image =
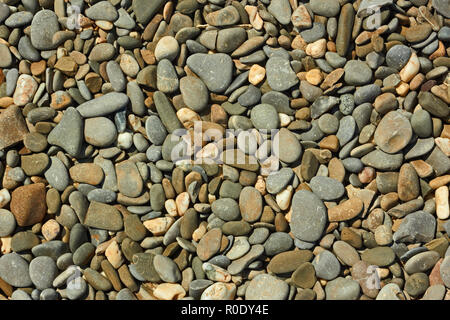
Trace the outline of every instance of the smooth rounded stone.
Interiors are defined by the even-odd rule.
[[[91,202],[88,209],[84,222],[85,225],[91,227],[105,230],[116,231],[122,229],[123,225],[123,221],[121,216],[119,212],[115,207],[105,204],[97,202]]]
[[[354,102],[356,105],[360,105],[364,103],[371,102],[373,102],[376,98],[378,96],[381,94],[381,87],[375,84],[369,84],[364,86],[357,88],[354,94]]]
[[[144,96],[139,86],[136,81],[132,81],[127,83],[126,88],[127,94],[129,97],[131,104],[131,109],[135,114],[140,115],[144,115],[146,112],[146,108],[144,102]],[[115,115],[119,114],[121,113],[115,113],[117,114]]]
[[[418,110],[414,112],[411,118],[411,126],[414,132],[418,137],[422,138],[426,138],[431,136],[432,134],[432,120],[430,114],[426,111],[422,109],[423,110]]]
[[[383,117],[378,125],[374,135],[374,141],[381,149],[383,151],[391,154],[396,153],[404,148],[410,141],[412,137],[412,128],[409,120],[397,111],[391,111]]]
[[[416,297],[422,294],[426,291],[429,286],[429,281],[428,276],[424,273],[415,273],[406,279],[405,286],[405,291],[410,295],[413,297]]]
[[[259,220],[261,216],[263,209],[263,202],[261,193],[253,187],[249,186],[243,188],[239,196],[239,207],[242,218],[246,221],[251,223]]]
[[[364,165],[373,167],[373,168],[384,171],[393,171],[398,169],[402,165],[403,159],[403,153],[389,154],[377,149],[362,157],[361,160]]]
[[[180,79],[180,89],[184,103],[191,109],[197,112],[201,111],[207,106],[209,99],[209,95],[208,90],[206,86],[203,81],[195,77],[188,76]]]
[[[345,278],[339,277],[327,283],[325,287],[326,296],[326,300],[357,300],[360,294],[360,287],[358,282],[352,279]]]
[[[336,278],[340,273],[341,267],[339,262],[335,255],[327,250],[321,252],[313,259],[312,263],[314,267],[316,272],[316,276],[321,279],[332,280]]]
[[[342,160],[342,163],[345,169],[346,170],[353,173],[358,173],[362,171],[364,167],[364,165],[361,161],[360,159],[351,157],[349,157]]]
[[[305,80],[301,80],[303,81],[300,81],[300,86],[299,88],[300,92],[305,99],[309,102],[313,102],[318,99],[322,97],[323,91],[322,89],[318,87],[311,84]]]
[[[292,215],[290,225],[291,230],[295,237],[303,241],[312,242],[317,241],[321,237],[324,230],[327,218],[327,211],[323,203],[318,196],[311,192],[304,190],[300,190],[295,193],[292,200]]]
[[[261,103],[264,104],[268,104],[274,106],[278,113],[284,113],[290,115],[292,115],[295,111],[290,108],[290,104],[288,96],[280,92],[276,91],[270,91],[262,95],[261,99]]]
[[[11,300],[18,300],[20,301],[33,300],[28,293],[22,290],[18,289],[16,289],[11,295]]]
[[[276,194],[278,193],[286,187],[291,181],[294,175],[293,169],[289,168],[283,168],[271,174],[267,177],[266,184],[266,188],[268,192],[272,194]]]
[[[54,157],[50,157],[50,167],[46,170],[44,175],[46,179],[51,186],[57,190],[61,192],[65,190],[69,183],[69,176],[68,171],[63,162],[57,157],[53,156]]]
[[[360,257],[358,253],[355,248],[354,249],[351,245],[344,241],[339,240],[333,243],[333,251],[335,255],[336,255],[338,259],[348,266],[352,266],[358,262],[359,260],[360,262]]]
[[[231,198],[220,198],[212,203],[211,208],[212,211],[216,216],[225,221],[231,221],[236,220],[241,217],[240,216],[240,211],[238,203],[233,199]]]
[[[117,130],[115,124],[109,119],[105,117],[96,117],[92,118],[85,119],[84,130],[84,135],[86,142],[96,147],[108,147],[116,141],[117,137]]]
[[[85,13],[87,17],[93,20],[99,20],[114,21],[118,19],[119,15],[117,11],[113,5],[108,1],[100,1],[91,6],[85,10]]]
[[[293,245],[293,241],[292,237],[288,234],[284,232],[276,232],[271,234],[265,242],[264,245],[265,254],[268,256],[273,256],[282,252],[283,252],[287,251],[291,249]]]
[[[446,292],[446,289],[444,285],[440,284],[434,284],[436,285],[432,285],[426,289],[426,291],[422,298],[422,300],[443,300]]]
[[[77,110],[83,118],[89,118],[105,116],[118,111],[126,107],[129,101],[127,94],[116,92],[111,92],[103,95],[99,97],[85,102],[81,104],[76,108]]]
[[[110,81],[112,87],[114,91],[119,92],[121,92],[125,90],[126,84],[126,80],[124,75],[119,65],[116,61],[109,61],[106,65],[106,72]]]
[[[449,288],[450,286],[450,257],[447,253],[446,256],[442,262],[440,266],[440,275],[442,280],[447,288]],[[448,254],[448,249],[447,252]]]
[[[142,178],[136,165],[133,161],[127,160],[117,164],[116,165],[117,185],[120,193],[128,197],[137,197],[142,194],[143,187],[143,183]]]
[[[339,98],[330,96],[321,96],[316,99],[315,100],[311,106],[311,118],[315,119],[327,112],[335,106],[339,104],[340,100]]]
[[[19,71],[15,68],[11,68],[13,69],[9,69],[8,73],[6,75],[6,96],[12,96],[15,90],[17,82],[19,75]]]
[[[245,300],[285,300],[288,298],[289,290],[289,285],[285,282],[271,275],[267,274],[260,274],[252,279],[247,287],[245,294]]]
[[[103,291],[108,291],[112,289],[112,285],[109,279],[108,279],[102,275],[97,271],[91,268],[86,268],[84,271],[84,277],[89,284],[96,290]]]
[[[404,268],[407,273],[411,275],[417,273],[421,272],[425,272],[433,268],[440,258],[440,254],[435,251],[428,251],[422,252],[417,254],[413,256],[405,263]]]
[[[300,159],[302,155],[303,150],[299,140],[291,131],[285,128],[281,128],[276,134],[273,139],[272,149],[276,156],[282,161],[286,163],[293,163]]]
[[[447,117],[450,113],[450,111],[447,104],[441,99],[434,95],[433,93],[425,91],[421,91],[418,96],[419,103],[423,108],[434,116],[438,117],[443,118]]]
[[[21,74],[18,78],[16,87],[13,96],[13,100],[15,105],[20,106],[24,106],[28,103],[31,102],[38,88],[38,84],[35,79],[31,76],[26,74]]]
[[[316,22],[314,22],[312,28],[300,32],[300,36],[308,43],[312,43],[324,37],[325,33],[326,32],[325,27],[322,23]]]
[[[18,288],[31,286],[32,282],[29,273],[29,265],[27,261],[19,255],[15,253],[9,253],[0,257],[0,276],[4,281],[10,285]]]
[[[231,25],[235,24],[240,21],[240,16],[238,10],[233,6],[226,6],[226,7],[208,14],[205,18],[206,22],[211,25],[213,26],[217,26],[222,27]]]
[[[269,236],[270,232],[269,229],[262,227],[258,228],[256,228],[252,233],[249,238],[249,242],[251,245],[260,244],[264,243]]]
[[[221,229],[217,228],[213,228],[204,235],[200,240],[197,246],[197,256],[203,261],[207,261],[216,254],[219,250],[221,245],[222,237],[222,233]]]
[[[53,11],[49,10],[42,10],[37,12],[36,12],[31,23],[31,32],[30,37],[33,47],[39,50],[50,50],[55,48],[57,43],[54,42],[54,36],[59,30],[58,16]]]
[[[83,267],[89,264],[90,259],[91,260],[95,253],[95,246],[91,243],[87,242],[82,244],[73,252],[73,260],[74,264]]]
[[[376,298],[376,300],[404,300],[404,296],[401,289],[399,287],[396,283],[389,283],[382,287]]]
[[[136,296],[133,294],[131,290],[127,288],[123,288],[118,292],[115,300],[137,300]]]
[[[445,41],[449,41],[450,39],[450,27],[446,26],[443,26],[439,31],[437,35],[439,40]]]
[[[312,178],[309,184],[313,192],[321,199],[327,201],[335,200],[340,198],[344,195],[345,189],[342,183],[332,178],[326,177],[317,176]]]
[[[226,268],[231,264],[231,260],[227,257],[223,255],[218,255],[209,260],[207,264],[203,264],[203,269],[208,276],[208,272],[212,280],[218,280],[217,275],[222,274],[226,276],[225,281],[227,277],[228,278],[226,270],[221,270],[215,267],[223,268],[222,269]],[[212,267],[210,266],[213,265]]]
[[[220,30],[217,35],[216,46],[216,51],[223,53],[230,53],[237,49],[247,38],[247,34],[243,28],[229,28]]]
[[[280,24],[285,25],[289,24],[291,20],[291,18],[292,10],[288,0],[273,0],[275,1],[271,1],[267,9]]]
[[[4,209],[0,209],[0,237],[6,237],[12,234],[16,227],[16,221],[14,215],[8,210]]]
[[[387,51],[386,56],[386,62],[388,66],[395,69],[399,71],[407,64],[412,53],[411,48],[401,44],[392,47]]]
[[[58,269],[55,262],[51,257],[45,256],[41,256],[35,258],[30,262],[29,269],[30,278],[33,283],[36,287],[36,288],[41,290],[52,287],[53,280],[54,280],[58,273]]]
[[[276,56],[272,56],[267,62],[265,67],[266,69],[266,75],[268,83],[271,88],[276,91],[283,91],[287,90],[297,84],[299,80],[298,79],[290,64],[289,60]]]
[[[93,189],[88,193],[87,198],[89,201],[93,201],[105,203],[111,203],[115,201],[117,197],[116,193],[113,191],[105,189]]]
[[[233,64],[230,56],[222,53],[212,54],[207,54],[197,53],[188,57],[186,64],[193,72],[199,76],[201,80],[205,83],[209,90],[215,93],[223,93],[229,86],[232,80],[233,68]]]
[[[189,283],[189,296],[195,299],[196,300],[200,299],[200,297],[206,288],[210,287],[213,283],[214,282],[208,279],[195,279]]]
[[[335,52],[334,52],[329,51],[325,53],[325,58],[328,63],[334,68],[343,68],[347,61],[346,58],[341,56]]]
[[[400,225],[392,237],[395,242],[418,243],[416,242],[429,242],[435,237],[436,219],[432,215],[424,211],[418,211],[409,214],[403,219]]]
[[[268,104],[260,104],[254,107],[253,107],[251,111],[250,118],[254,127],[258,129],[262,129],[269,130],[277,129],[279,126],[279,121],[278,114],[275,108]]]
[[[233,245],[230,250],[226,253],[226,257],[231,260],[235,260],[240,258],[250,251],[251,247],[247,237],[236,237],[235,239],[234,237]]]
[[[339,13],[340,9],[340,5],[338,0],[329,0],[331,1],[323,0],[312,0],[309,2],[311,10],[316,14],[322,16],[329,17],[333,17],[337,15]]]
[[[40,243],[39,238],[33,233],[29,231],[22,231],[13,235],[11,239],[11,249],[15,252],[19,252],[23,251],[28,250],[37,245]]]
[[[153,260],[154,267],[156,271],[159,275],[161,279],[165,282],[175,283],[181,281],[181,273],[177,265],[174,261],[169,258],[162,255],[156,255]]]
[[[96,45],[92,48],[92,49],[88,57],[89,60],[96,62],[101,62],[109,60],[113,58],[116,53],[116,50],[112,44],[108,43],[101,43]]]
[[[157,68],[157,87],[161,92],[168,93],[172,93],[178,90],[179,84],[178,76],[174,67],[170,61],[165,58],[158,63]]]
[[[339,128],[339,121],[337,117],[328,113],[324,113],[318,120],[318,124],[319,128],[323,133],[328,134],[333,134],[337,132]]]
[[[261,95],[261,91],[256,87],[252,85],[249,85],[244,93],[239,96],[238,101],[239,104],[245,107],[249,107],[254,105],[260,102]]]
[[[389,247],[376,247],[371,249],[367,249],[363,252],[360,259],[372,265],[381,266],[379,267],[387,266],[391,264],[395,261],[395,254],[393,250]]]
[[[162,145],[167,135],[167,131],[165,127],[162,123],[159,117],[153,115],[149,117],[148,117],[145,123],[146,132],[149,139],[153,144],[158,145]]]
[[[10,67],[13,61],[13,59],[10,51],[6,45],[4,44],[0,44],[0,56],[1,60],[0,65],[1,68],[6,68]]]
[[[345,64],[344,69],[345,73],[344,78],[345,82],[349,85],[360,86],[368,84],[372,78],[372,71],[366,63],[361,61],[355,60],[350,60]]]

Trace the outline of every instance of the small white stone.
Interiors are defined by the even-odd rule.
[[[132,146],[133,142],[133,137],[131,133],[129,132],[123,132],[118,135],[117,142],[117,147],[121,149],[128,149]]]
[[[450,215],[449,208],[449,190],[447,186],[440,186],[435,192],[436,209],[436,213],[439,219],[444,220],[448,219]]]
[[[5,188],[1,190],[0,191],[0,208],[2,208],[4,207],[10,202],[11,198],[9,191]]]

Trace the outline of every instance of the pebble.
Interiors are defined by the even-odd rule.
[[[290,65],[289,61],[281,57],[275,56],[270,58],[269,58],[266,64],[266,74],[268,83],[271,88],[276,91],[283,91],[287,90],[298,83],[298,79],[295,74]]]
[[[335,255],[329,251],[325,250],[316,256],[312,262],[316,272],[316,276],[321,279],[332,280],[336,278],[339,274],[341,270],[340,264]]]
[[[7,283],[12,286],[20,288],[27,287],[32,285],[32,281],[29,274],[29,263],[23,258],[19,255],[15,253],[9,253],[0,257],[0,277]]]
[[[55,278],[58,273],[58,270],[55,262],[52,258],[45,256],[41,256],[33,259],[30,263],[29,268],[30,278],[33,283],[37,289],[41,290],[51,288],[53,282]]]
[[[344,186],[338,181],[332,178],[316,176],[311,179],[310,183],[310,187],[315,194],[319,196],[320,199],[327,201],[334,200],[338,199],[342,197],[345,191]]]
[[[360,291],[360,287],[358,282],[354,280],[339,277],[327,283],[326,288],[325,286],[326,298],[328,300],[357,300],[359,296]]]
[[[246,300],[286,300],[288,296],[289,292],[289,287],[287,283],[273,276],[266,274],[261,274],[254,277],[249,284],[246,290],[245,295]]]

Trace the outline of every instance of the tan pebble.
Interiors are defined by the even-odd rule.
[[[435,138],[435,142],[436,144],[443,153],[448,157],[450,157],[450,139],[438,137],[439,138]]]
[[[431,180],[430,179],[429,185],[432,189],[436,189],[449,183],[450,183],[450,174],[446,175],[445,175],[437,177]]]
[[[13,104],[14,104],[14,99],[11,97],[4,97],[0,98],[0,108],[6,108]]]
[[[370,167],[364,167],[364,168],[358,175],[358,177],[360,181],[361,182],[367,184],[365,183],[370,183],[375,177],[376,176],[376,172],[374,168]]]
[[[308,10],[305,5],[301,4],[296,8],[292,14],[291,18],[292,24],[296,27],[301,29],[306,28],[310,28],[312,25],[312,20]]]
[[[250,83],[256,86],[264,80],[266,72],[265,68],[262,67],[257,64],[254,64],[250,69],[248,78]]]
[[[176,112],[177,116],[180,121],[186,129],[188,129],[194,126],[194,122],[197,121],[201,121],[200,117],[197,113],[192,110],[188,108],[182,108]]]
[[[418,72],[419,72],[420,68],[420,63],[416,53],[413,52],[410,57],[409,61],[407,63],[402,69],[399,74],[402,81],[407,82],[411,81]]]
[[[8,189],[5,188],[0,190],[0,208],[2,208],[6,206],[10,201],[11,200],[11,196],[8,190]]]
[[[176,202],[175,201],[174,199],[170,199],[166,200],[164,205],[167,212],[171,217],[175,217],[178,215]]]
[[[418,89],[421,85],[425,79],[425,76],[423,74],[419,73],[410,81],[410,90],[414,91]]]
[[[381,208],[385,211],[387,211],[393,207],[398,204],[398,199],[399,201],[398,194],[395,192],[391,192],[386,194],[381,197],[380,204]]]
[[[280,126],[282,127],[286,127],[291,123],[291,119],[288,115],[283,113],[279,113],[278,115],[280,122]]]
[[[389,245],[392,241],[392,233],[391,228],[385,225],[381,225],[376,228],[374,233],[375,235],[375,240],[378,245],[383,246]]]
[[[174,4],[171,0],[164,5],[163,12],[163,19],[168,22],[169,22],[173,12],[174,8]]]
[[[292,49],[296,49],[305,50],[308,44],[307,43],[300,35],[297,35],[293,40],[291,43],[291,47]]]
[[[6,237],[4,237],[0,238],[1,242],[0,240],[1,248],[1,252],[2,254],[6,254],[11,253],[12,249],[11,247],[11,243],[12,237],[10,236]]]
[[[433,60],[439,57],[445,56],[446,52],[445,46],[442,41],[439,41],[439,45],[437,50],[430,55],[429,58],[431,60]]]
[[[313,85],[318,85],[322,82],[323,78],[320,69],[311,69],[313,70],[309,70],[306,74],[305,77],[308,82]]]
[[[50,219],[42,225],[41,232],[44,237],[47,241],[54,240],[58,235],[60,231],[60,227],[59,223],[55,220],[54,219]]]
[[[413,166],[419,177],[423,178],[428,177],[433,174],[434,171],[432,166],[422,160],[415,160],[410,162],[412,166]]]
[[[211,107],[211,120],[212,122],[220,124],[225,125],[228,123],[228,115],[223,107],[217,104],[213,104]]]
[[[325,79],[323,82],[320,87],[324,90],[329,88],[331,87],[338,82],[343,75],[344,73],[344,69],[342,68],[338,68],[329,73],[325,78]]]
[[[264,178],[262,176],[258,176],[257,179],[257,181],[255,185],[255,189],[256,189],[264,196],[266,193],[266,186]]]
[[[122,258],[122,253],[118,244],[116,241],[112,241],[110,245],[106,248],[105,253],[105,255],[108,260],[115,269],[117,269],[121,266],[124,261],[123,256]]]
[[[173,223],[175,221],[174,218],[170,217],[161,217],[149,220],[148,220],[143,223],[146,228],[156,236],[164,235]]]
[[[199,227],[195,230],[194,231],[192,235],[193,240],[197,242],[203,237],[207,230],[206,225],[207,227],[207,222],[203,221],[204,222],[200,223]]]
[[[360,214],[364,206],[364,204],[362,200],[358,198],[354,198],[347,200],[336,206],[332,208],[328,209],[328,215],[329,221],[333,222],[337,222],[349,220],[355,217]]]
[[[439,219],[443,220],[448,219],[450,215],[449,208],[449,188],[446,186],[442,186],[435,190],[436,211],[436,213]]]
[[[15,91],[13,95],[14,104],[18,106],[23,106],[32,101],[32,99],[38,88],[38,84],[31,75],[23,74],[18,77]]]
[[[322,149],[327,149],[333,152],[337,152],[339,149],[339,141],[336,135],[329,135],[321,140],[319,144],[319,147]]]
[[[253,6],[246,5],[244,8],[247,13],[251,24],[255,30],[261,30],[263,26],[263,21],[258,12],[258,11],[257,7]]]
[[[104,20],[96,20],[95,23],[98,27],[102,29],[107,31],[112,30],[112,29],[114,26],[112,22]]]
[[[290,185],[289,184],[286,188],[279,192],[276,196],[276,201],[281,210],[287,210],[289,207],[291,200],[293,192],[293,187]]]
[[[176,197],[176,203],[177,211],[179,216],[183,216],[189,207],[190,202],[190,198],[188,192],[183,192]]]
[[[235,296],[236,292],[236,285],[233,283],[227,283],[217,282],[207,288],[206,289],[202,294],[200,299],[203,300],[233,300]]]
[[[402,97],[406,96],[409,91],[409,87],[408,83],[401,81],[399,85],[396,87],[396,91],[398,95]]]
[[[316,41],[307,45],[306,48],[306,54],[310,56],[315,59],[320,58],[324,56],[326,51],[326,40],[324,39],[320,39]]]
[[[186,292],[180,284],[166,283],[161,283],[163,284],[159,284],[153,292],[153,295],[157,298],[161,300],[178,300],[184,298],[186,294]]]

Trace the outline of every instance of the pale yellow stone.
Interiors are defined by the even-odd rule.
[[[246,5],[244,8],[248,15],[250,22],[254,29],[258,30],[258,31],[262,29],[263,25],[263,21],[258,12],[258,11],[257,7],[253,6]]]
[[[217,282],[207,288],[206,289],[202,294],[200,300],[233,300],[235,296],[236,292],[236,285],[233,283],[227,283]]]
[[[107,31],[112,30],[112,29],[114,26],[112,22],[104,20],[96,20],[95,22],[98,27],[102,29]]]
[[[122,253],[118,244],[115,240],[111,242],[111,243],[107,248],[105,252],[105,255],[108,260],[115,269],[117,269],[121,266],[124,261],[123,256],[122,258]]]
[[[293,192],[293,187],[290,185],[289,184],[286,188],[279,192],[276,196],[276,202],[282,211],[283,210],[287,210],[289,207],[291,200]]]
[[[320,58],[324,56],[326,51],[326,40],[324,39],[320,39],[316,41],[307,45],[306,48],[306,54],[312,57],[313,58]]]
[[[0,238],[1,246],[1,252],[2,254],[6,254],[11,253],[12,249],[11,247],[11,243],[12,237],[10,236],[6,237],[4,237]]]
[[[449,208],[449,188],[446,186],[442,186],[435,190],[436,211],[436,215],[437,215],[439,219],[443,220],[448,219],[450,215]]]
[[[195,121],[201,121],[200,117],[197,113],[192,110],[188,108],[180,108],[182,109],[178,110],[176,114],[178,118],[183,125],[186,129],[193,127]]]
[[[257,181],[255,185],[255,189],[256,189],[264,196],[266,193],[266,184],[264,178],[262,176],[258,176],[257,179]]]
[[[416,53],[413,52],[408,62],[407,63],[402,69],[399,74],[400,74],[400,79],[405,82],[410,82],[419,71],[420,69],[420,63]]]
[[[291,119],[288,115],[283,113],[279,113],[278,116],[279,116],[280,124],[281,127],[286,127],[291,123]]]
[[[41,232],[44,237],[47,241],[54,240],[58,235],[60,231],[60,226],[58,222],[54,219],[50,219],[42,225]]]
[[[436,144],[443,153],[448,157],[450,157],[450,139],[446,138],[439,137],[434,139]]]
[[[186,292],[183,287],[179,284],[167,283],[161,283],[163,284],[159,284],[153,292],[153,295],[157,298],[161,300],[178,300],[184,298],[186,294]]]
[[[0,208],[2,208],[6,206],[10,201],[11,200],[11,196],[9,192],[5,187],[4,189],[0,190]]]
[[[306,81],[313,85],[318,85],[322,82],[323,78],[322,73],[320,70],[321,69],[313,69],[305,73],[305,75]]]
[[[207,230],[207,223],[206,221],[202,221],[197,229],[195,230],[194,231],[192,235],[192,239],[197,242],[203,237]]]
[[[166,200],[164,205],[167,212],[171,217],[175,217],[178,215],[176,202],[175,201],[174,199],[170,199]]]
[[[175,221],[173,217],[159,217],[143,222],[144,226],[155,236],[157,236],[164,235],[170,227],[174,222]]]
[[[409,91],[409,84],[405,82],[401,81],[396,88],[396,91],[398,95],[402,97],[406,96]]]
[[[176,198],[176,203],[177,211],[179,216],[183,216],[189,207],[190,202],[190,198],[188,192],[182,192],[184,193],[180,193]]]
[[[257,85],[265,78],[266,71],[265,68],[262,67],[257,64],[254,64],[250,69],[248,78],[250,83],[256,86]]]

